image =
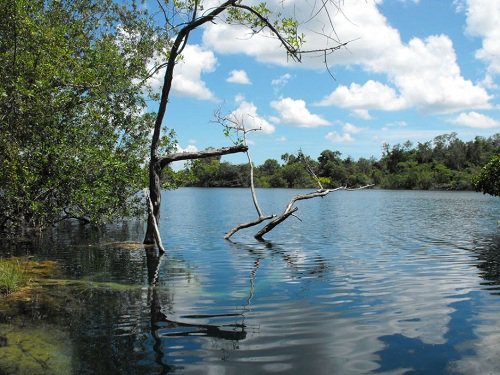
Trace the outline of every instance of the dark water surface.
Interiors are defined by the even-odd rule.
[[[298,214],[302,222],[292,217],[268,235],[266,243],[254,241],[252,229],[236,234],[231,242],[222,240],[224,233],[237,223],[251,220],[255,216],[248,189],[181,189],[164,193],[161,232],[167,252],[161,259],[141,249],[125,248],[114,241],[142,241],[143,225],[139,223],[115,226],[99,233],[86,228],[72,227],[71,235],[54,234],[40,241],[39,246],[23,245],[5,251],[13,255],[30,255],[58,261],[62,278],[89,281],[85,288],[75,288],[70,296],[60,297],[65,286],[51,286],[53,307],[33,300],[27,304],[23,324],[36,329],[58,329],[65,335],[71,360],[71,374],[252,374],[275,373],[300,374],[361,374],[365,373],[412,374],[500,374],[500,226],[500,199],[475,193],[392,191],[336,192],[325,198],[300,202]],[[264,213],[280,212],[295,190],[258,190]],[[159,279],[155,288],[148,286],[156,270]]]

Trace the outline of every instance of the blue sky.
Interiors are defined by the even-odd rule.
[[[327,20],[323,14],[303,24],[301,30],[306,36],[305,49],[323,48],[326,42],[324,34],[337,35],[341,42],[351,41],[348,46],[327,57],[333,79],[326,69],[322,58],[305,56],[301,64],[290,63],[276,41],[267,35],[250,36],[248,30],[238,26],[229,26],[220,20],[197,31],[192,37],[181,62],[176,67],[172,94],[164,124],[176,131],[180,150],[200,150],[210,146],[216,147],[230,145],[220,126],[212,122],[216,109],[243,121],[247,128],[257,127],[262,129],[249,135],[250,150],[257,165],[269,158],[280,160],[282,154],[301,150],[315,159],[324,149],[339,150],[343,157],[380,157],[383,143],[423,142],[445,133],[457,132],[460,139],[469,140],[477,136],[487,137],[500,132],[500,0],[346,0],[339,1],[341,12],[332,6],[330,10],[336,34],[329,30]],[[300,22],[308,20],[316,2],[305,0],[269,0],[268,6],[285,14],[293,9]],[[242,154],[225,158],[234,163],[245,162]],[[158,88],[162,78],[158,74],[150,83]],[[219,1],[205,1],[205,8]]]

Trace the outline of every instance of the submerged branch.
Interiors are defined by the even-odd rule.
[[[291,198],[288,204],[282,214],[276,217],[272,220],[265,226],[261,230],[256,233],[254,237],[258,240],[263,240],[263,236],[272,230],[278,225],[285,221],[289,217],[293,215],[299,208],[294,206],[297,201],[310,199],[319,197],[323,197],[329,194],[329,193],[341,190],[352,191],[365,189],[370,187],[374,185],[366,185],[359,188],[354,188],[342,187],[331,189],[320,189],[316,191],[305,194],[295,196]]]
[[[266,220],[269,220],[275,217],[275,215],[270,215],[266,216],[262,216],[255,220],[250,222],[240,224],[235,227],[225,234],[224,239],[228,240],[229,238],[237,232],[242,229],[248,228],[259,224]]]

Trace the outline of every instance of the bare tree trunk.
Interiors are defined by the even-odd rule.
[[[182,152],[169,154],[152,160],[150,166],[150,176],[149,199],[151,200],[152,208],[152,215],[148,215],[148,221],[144,243],[145,244],[155,244],[155,224],[159,227],[161,196],[161,173],[164,168],[174,161],[178,161],[207,158],[215,156],[220,156],[248,151],[248,147],[244,145],[238,145],[236,146],[219,148],[193,152]],[[162,249],[162,244],[157,243],[158,247]]]
[[[152,160],[150,164],[150,174],[149,199],[151,203],[152,207],[152,214],[148,215],[148,221],[145,238],[144,240],[144,244],[155,244],[155,224],[154,219],[159,224],[160,217],[161,195],[161,168],[156,160]]]

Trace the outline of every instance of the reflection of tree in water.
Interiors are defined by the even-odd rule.
[[[220,325],[190,323],[171,319],[164,313],[165,307],[169,302],[164,300],[160,295],[157,285],[162,257],[156,250],[147,250],[148,281],[150,285],[148,293],[148,300],[151,311],[151,332],[154,339],[153,349],[157,363],[162,367],[162,374],[175,370],[175,366],[169,365],[167,355],[163,348],[165,347],[163,341],[174,337],[205,337],[231,341],[236,342],[245,339],[247,335],[243,312],[237,313],[214,314],[206,315],[186,315],[182,317],[187,320],[192,319],[199,319],[229,317],[241,318],[243,322],[230,324]],[[250,294],[254,293],[251,289]]]
[[[153,347],[157,363],[162,366],[162,374],[175,370],[176,366],[172,365],[166,350],[165,340],[176,337],[213,338],[217,341],[224,340],[232,343],[232,348],[237,350],[239,341],[244,340],[247,336],[248,326],[245,321],[247,313],[254,297],[256,275],[262,260],[270,253],[273,256],[279,256],[291,271],[292,277],[298,279],[313,275],[317,276],[326,272],[328,267],[325,259],[318,255],[306,266],[299,264],[296,257],[279,246],[265,241],[265,248],[241,244],[230,242],[231,246],[238,251],[246,251],[252,256],[253,261],[249,276],[249,288],[246,302],[239,311],[232,313],[211,314],[203,315],[183,315],[182,317],[185,321],[171,319],[165,311],[169,309],[169,300],[156,285],[161,277],[160,272],[162,257],[154,250],[147,250],[148,279],[150,286],[148,293],[148,299],[151,312],[151,331],[155,342]],[[234,323],[221,325],[192,323],[188,320],[204,319],[214,319],[216,318],[234,318]],[[198,349],[196,342],[190,342],[190,352]],[[220,360],[225,360],[225,350],[222,348]]]
[[[166,373],[182,368],[182,364],[191,364],[206,360],[208,352],[212,352],[213,359],[226,360],[231,357],[231,352],[238,349],[241,341],[247,339],[251,326],[249,319],[258,271],[264,259],[274,257],[284,265],[283,269],[294,279],[321,274],[327,270],[327,262],[319,256],[308,257],[308,262],[304,263],[300,251],[292,251],[271,243],[248,245],[229,243],[236,252],[250,254],[250,267],[243,276],[244,290],[243,301],[229,310],[222,309],[212,314],[195,313],[178,316],[174,314],[176,288],[171,286],[172,277],[181,276],[189,281],[197,278],[197,274],[190,270],[188,265],[166,255],[160,256],[153,250],[146,250],[146,269],[140,267],[144,259],[142,251],[121,249],[117,243],[107,243],[105,238],[95,246],[93,237],[89,242],[92,246],[83,241],[79,247],[69,247],[55,255],[61,266],[75,280],[60,280],[61,283],[44,286],[43,295],[24,303],[18,310],[24,320],[34,321],[30,325],[46,324],[61,328],[69,333],[72,343],[73,371],[80,374],[101,373]],[[48,247],[33,251],[43,255]],[[147,273],[148,288],[144,288],[145,273]],[[225,304],[230,295],[223,296]],[[85,276],[86,280],[79,280],[78,276]],[[169,276],[165,281],[160,279]]]
[[[480,240],[475,242],[475,246],[473,250],[477,255],[477,257],[480,262],[477,266],[480,271],[480,275],[485,281],[484,285],[489,285],[493,287],[492,289],[496,291],[495,294],[500,293],[500,234],[496,234],[489,238]]]

